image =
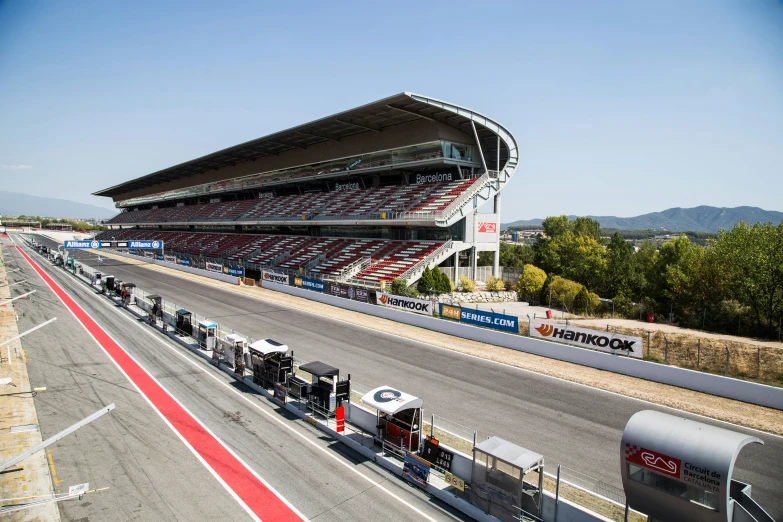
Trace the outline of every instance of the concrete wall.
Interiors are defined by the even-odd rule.
[[[614,355],[516,335],[508,334],[440,319],[359,302],[279,284],[264,282],[263,287],[293,295],[355,311],[473,340],[555,359],[680,387],[777,409],[783,409],[783,389],[721,376]]]

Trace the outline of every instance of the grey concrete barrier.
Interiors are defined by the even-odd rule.
[[[289,286],[264,281],[263,287],[315,301],[447,334],[563,361],[679,387],[776,409],[783,409],[783,389],[771,386],[646,361],[569,346],[553,342],[500,332],[441,319],[392,309]]]

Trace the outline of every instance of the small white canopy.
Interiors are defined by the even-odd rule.
[[[248,347],[252,350],[259,353],[264,356],[277,352],[284,353],[288,351],[288,346],[277,342],[271,339],[261,339],[253,343]]]
[[[389,415],[393,415],[402,410],[422,408],[423,404],[423,400],[395,389],[389,386],[381,386],[360,397],[362,402],[380,411]]]

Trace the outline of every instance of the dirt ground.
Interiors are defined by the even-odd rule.
[[[263,300],[306,311],[451,350],[491,360],[573,382],[697,414],[777,434],[783,436],[783,411],[754,405],[582,366],[452,336],[323,304],[258,287],[234,286],[215,280],[165,267],[114,255],[101,250],[101,255],[118,259],[134,264],[144,265],[149,269],[256,297]]]
[[[745,337],[724,334],[720,334],[684,328],[673,325],[657,323],[651,323],[629,319],[610,319],[581,319],[570,321],[575,324],[596,327],[594,326],[604,327],[608,325],[611,327],[620,327],[632,329],[637,329],[654,332],[658,331],[668,333],[688,335],[694,335],[703,338],[728,341],[734,343],[741,343],[783,349],[783,342],[757,340]]]

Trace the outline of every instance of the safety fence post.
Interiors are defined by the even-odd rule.
[[[650,341],[651,333],[648,329],[647,336],[647,355],[649,359],[651,347]]]
[[[561,464],[558,464],[557,471],[556,485],[555,506],[554,520],[557,521],[557,516],[559,501],[560,484],[561,474]]]
[[[697,342],[697,370],[700,366],[700,348],[701,342],[700,337]]]
[[[728,346],[728,342],[726,345],[726,355],[725,372],[725,376],[728,376],[729,372],[729,368],[730,354]]]
[[[627,500],[625,506],[624,518],[624,522],[628,522],[629,512],[629,506]]]
[[[435,416],[433,413],[431,416],[431,438],[434,438],[434,432],[435,420]]]
[[[668,364],[668,347],[669,345],[667,337],[664,334],[665,348],[665,364],[669,365]]]
[[[757,377],[760,378],[761,376],[761,371],[760,364],[761,366],[760,351],[760,347],[761,346],[757,347]]]

